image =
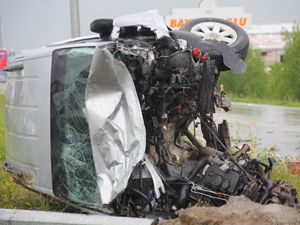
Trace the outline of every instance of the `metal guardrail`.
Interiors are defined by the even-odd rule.
[[[154,220],[136,218],[120,217],[101,215],[93,215],[79,214],[67,213],[53,212],[39,211],[27,210],[5,209],[0,209],[0,225],[53,225],[86,225],[121,225],[136,225],[134,224],[143,225],[151,225]]]

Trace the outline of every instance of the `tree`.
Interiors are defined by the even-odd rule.
[[[254,50],[250,48],[248,54],[246,61],[247,67],[245,74],[241,75],[234,74],[232,71],[222,72],[219,80],[219,84],[224,84],[225,89],[228,93],[232,93],[240,97],[251,97],[262,98],[266,96],[267,90],[267,86],[268,79],[265,73],[264,68],[265,68],[264,63],[262,59],[260,51]]]
[[[286,44],[284,61],[282,65],[281,78],[280,76],[281,81],[280,82],[284,84],[284,89],[287,97],[296,100],[300,100],[300,31],[299,26],[295,26],[293,32],[292,32],[287,35],[285,35],[287,44]]]

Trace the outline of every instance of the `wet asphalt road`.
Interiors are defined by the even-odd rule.
[[[240,139],[242,143],[248,142],[251,137],[255,137],[259,148],[269,148],[274,147],[278,149],[280,154],[286,156],[291,156],[300,159],[300,107],[287,107],[270,105],[241,103],[233,103],[232,110],[228,112],[224,112],[224,110],[218,109],[216,114],[214,116],[216,123],[222,122],[222,119],[226,119],[229,123],[230,135],[233,142],[236,140]]]

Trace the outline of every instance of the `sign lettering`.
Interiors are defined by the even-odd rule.
[[[184,18],[180,19],[172,18],[168,20],[168,26],[173,29],[178,29],[184,25],[182,24],[184,24],[191,21],[193,19],[191,18]],[[227,17],[226,20],[230,22],[232,22],[241,26],[242,27],[244,27],[248,25],[248,18],[246,17]]]

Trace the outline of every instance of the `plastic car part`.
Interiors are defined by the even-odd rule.
[[[215,113],[214,98],[214,88],[217,81],[217,77],[215,75],[215,61],[213,60],[206,60],[206,63],[204,63],[203,68],[203,73],[202,77],[201,86],[198,99],[199,112],[202,114],[210,114]]]
[[[95,19],[90,25],[90,30],[95,33],[97,33],[99,34],[101,39],[109,40],[113,29],[113,20],[111,19]]]

